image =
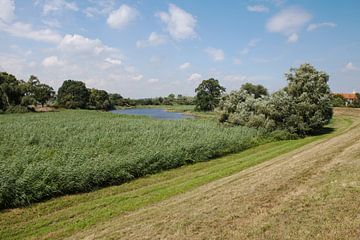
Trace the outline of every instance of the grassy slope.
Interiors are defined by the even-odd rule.
[[[114,218],[185,192],[210,182],[230,175],[280,155],[291,151],[301,146],[320,139],[330,138],[342,132],[351,125],[351,119],[343,117],[338,117],[334,120],[333,127],[337,130],[331,133],[297,140],[274,142],[256,147],[237,154],[233,154],[210,161],[187,166],[142,178],[119,186],[111,187],[89,193],[61,197],[43,203],[35,204],[29,207],[2,211],[0,215],[0,239],[19,239],[35,237],[40,238],[50,238],[55,239],[69,236],[79,231],[88,229]]]
[[[74,235],[71,239],[77,239],[87,237],[91,239],[240,239],[322,239],[327,240],[334,239],[359,239],[360,211],[360,111],[355,109],[336,109],[336,115],[342,111],[348,115],[354,116],[351,126],[336,136],[309,144],[298,149],[232,175],[209,183],[177,196],[127,214],[120,215],[103,224],[99,224],[90,229]]]

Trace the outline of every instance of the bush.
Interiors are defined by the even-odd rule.
[[[32,110],[28,108],[20,105],[11,106],[13,105],[10,106],[6,109],[6,113],[26,113],[31,111]]]
[[[327,85],[328,77],[326,73],[317,71],[315,68],[308,64],[302,64],[299,69],[291,69],[287,75],[288,81],[288,85],[285,89],[272,94],[270,97],[264,96],[258,98],[244,90],[235,91],[225,96],[220,103],[219,107],[221,114],[219,121],[229,123],[233,125],[239,125],[258,128],[264,128],[270,131],[279,130],[284,130],[292,134],[296,134],[303,135],[308,134],[320,128],[329,122],[332,117],[331,99],[329,86]]]

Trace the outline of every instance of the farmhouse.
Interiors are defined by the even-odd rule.
[[[354,91],[351,93],[333,93],[333,95],[335,95],[342,96],[346,101],[346,105],[353,103],[357,98],[356,92]]]

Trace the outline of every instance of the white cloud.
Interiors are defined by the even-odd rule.
[[[151,46],[155,46],[163,44],[166,42],[166,37],[164,35],[160,35],[155,32],[151,32],[147,40],[141,40],[136,42],[136,46],[139,48],[147,47]]]
[[[293,39],[297,38],[292,34],[298,34],[305,25],[311,20],[312,16],[306,11],[301,8],[296,7],[292,7],[283,10],[279,13],[269,19],[266,24],[266,29],[270,32],[280,33],[288,37],[288,39],[292,35],[293,35],[292,39]]]
[[[98,39],[90,39],[78,34],[70,35],[68,34],[64,36],[59,45],[59,49],[70,52],[75,52],[90,53],[96,55],[106,52],[109,52],[114,51],[116,50],[105,45]]]
[[[125,4],[123,4],[116,10],[111,12],[107,19],[107,22],[110,27],[114,28],[121,29],[125,27],[131,22],[135,20],[138,16],[139,14],[137,10]]]
[[[15,4],[13,0],[0,0],[0,21],[9,22],[11,22],[15,17],[14,13],[15,9]]]
[[[3,31],[8,33],[14,36],[19,37],[31,39],[37,41],[47,42],[52,43],[58,43],[61,39],[61,35],[54,31],[48,28],[39,30],[34,30],[32,25],[20,22],[17,22],[9,24],[1,23],[0,21],[0,31]]]
[[[331,22],[324,22],[322,23],[314,24],[310,24],[307,29],[307,31],[313,31],[319,28],[324,27],[329,27],[333,28],[337,26],[335,23]]]
[[[260,13],[265,12],[269,12],[269,9],[263,5],[249,5],[248,7],[247,5],[247,10],[253,12],[258,12]]]
[[[159,82],[159,79],[155,78],[152,78],[148,79],[148,82],[151,83],[155,83]]]
[[[242,50],[241,51],[240,53],[242,54],[246,54],[250,52],[251,49],[257,46],[258,42],[262,41],[261,40],[260,38],[255,38],[251,40],[250,40],[246,47]]]
[[[360,70],[360,68],[356,66],[351,62],[349,62],[349,64],[348,62],[344,68],[344,71],[356,71]]]
[[[93,5],[89,7],[87,7],[83,10],[84,14],[88,17],[93,17],[97,15],[106,15],[110,13],[114,8],[115,4],[115,0],[90,0],[90,1]]]
[[[195,31],[196,23],[197,22],[194,16],[173,4],[169,4],[169,7],[168,12],[160,12],[156,14],[166,26],[167,30],[171,36],[172,37],[177,40],[180,40],[192,38],[196,37],[197,35]]]
[[[76,3],[74,2],[69,2],[65,0],[46,0],[43,6],[43,14],[46,15],[51,13],[54,12],[62,11],[63,9],[68,10],[77,11],[79,10]]]
[[[143,75],[139,74],[132,77],[132,79],[136,81],[141,81],[139,80],[143,79]]]
[[[179,66],[179,69],[183,70],[187,69],[192,65],[188,62],[186,62],[182,64]]]
[[[49,19],[47,20],[42,20],[43,23],[47,26],[51,28],[60,28],[61,26],[60,20],[59,22],[57,19]]]
[[[190,81],[197,81],[201,80],[202,76],[202,75],[198,73],[194,73],[190,75],[188,79]]]
[[[297,42],[298,38],[298,34],[294,33],[292,34],[288,37],[288,42],[291,43]]]
[[[224,60],[225,56],[224,53],[222,49],[211,48],[207,48],[206,50],[205,48],[205,52],[215,61],[220,61]]]
[[[122,64],[122,60],[118,58],[113,58],[109,57],[104,60],[106,61],[104,62],[109,63],[113,65],[120,65]]]
[[[42,65],[46,67],[63,66],[67,63],[66,62],[61,60],[59,60],[57,56],[49,56],[51,57],[47,57],[42,61]]]

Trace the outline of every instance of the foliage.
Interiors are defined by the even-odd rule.
[[[291,134],[297,134],[304,135],[316,130],[328,123],[332,117],[331,99],[328,83],[328,76],[326,73],[317,71],[315,68],[308,64],[302,64],[299,69],[292,69],[286,75],[288,82],[288,86],[283,90],[278,91],[269,97],[266,96],[258,98],[243,90],[237,92],[233,92],[224,97],[220,105],[221,115],[220,122],[226,122],[235,125],[240,125],[259,128],[265,128],[271,131],[278,130],[285,130]]]
[[[342,107],[346,106],[346,100],[342,95],[336,94],[334,95],[332,95],[331,98],[331,103],[333,107]]]
[[[6,109],[6,113],[26,113],[31,111],[31,108],[28,108],[24,106],[18,105],[11,105]]]
[[[122,183],[138,177],[195,162],[202,161],[229,153],[238,152],[271,139],[261,130],[239,127],[228,128],[211,121],[195,120],[160,121],[142,117],[123,116],[109,113],[90,111],[77,111],[73,110],[50,113],[18,115],[3,115],[0,119],[2,130],[0,137],[0,189],[0,208],[14,207],[24,205],[54,196],[79,192],[90,191],[103,186]]]
[[[24,94],[23,92],[23,88],[21,87],[22,83],[22,82],[18,81],[14,76],[5,72],[0,72],[0,109],[4,109],[5,110],[12,105],[20,105],[21,103],[21,99]]]
[[[263,96],[267,96],[269,95],[267,89],[263,86],[259,84],[260,85],[255,85],[251,83],[246,83],[241,86],[240,90],[246,91],[250,94],[254,95],[255,98],[259,98]]]
[[[90,108],[92,108],[100,110],[109,110],[113,108],[113,104],[112,106],[108,93],[106,91],[102,90],[94,89],[94,88],[90,90],[90,94],[89,101]]]
[[[59,89],[58,92],[58,103],[66,108],[74,109],[75,108],[86,108],[89,101],[89,98],[90,94],[84,83],[80,81],[70,80],[66,80]]]
[[[222,93],[225,92],[225,88],[219,84],[219,81],[215,79],[211,78],[207,80],[203,80],[195,90],[196,94],[196,98],[195,103],[196,107],[194,108],[199,111],[210,111],[215,110],[213,109],[219,105],[220,99]]]

